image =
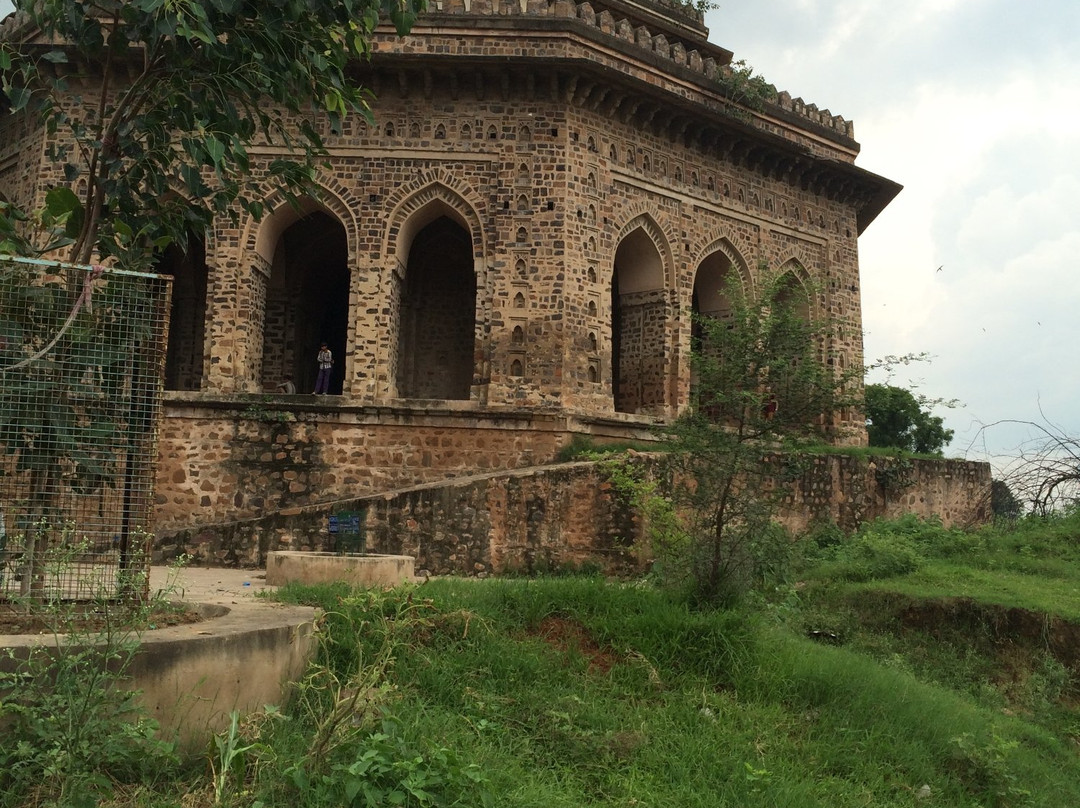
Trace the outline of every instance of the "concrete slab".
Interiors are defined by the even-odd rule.
[[[283,585],[290,582],[307,585],[334,583],[345,583],[353,586],[392,587],[414,580],[414,558],[410,556],[378,554],[340,554],[324,552],[294,551],[272,551],[267,554],[267,570],[266,581],[273,585]]]

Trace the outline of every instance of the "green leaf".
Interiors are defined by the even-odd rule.
[[[77,195],[69,187],[54,187],[46,193],[46,210],[49,215],[57,219],[70,214],[77,209],[81,209],[81,203]]]
[[[6,93],[12,112],[20,111],[26,107],[31,97],[31,92],[27,89],[22,87],[10,86],[5,83],[4,92]]]
[[[207,135],[204,142],[206,150],[215,168],[220,166],[225,155],[226,147],[219,139],[212,135]]]

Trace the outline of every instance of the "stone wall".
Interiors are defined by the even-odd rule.
[[[216,524],[306,505],[370,495],[457,476],[526,467],[551,462],[572,434],[589,434],[598,439],[649,440],[651,435],[649,419],[631,416],[606,421],[573,416],[561,411],[481,407],[473,402],[433,402],[394,407],[345,405],[331,397],[242,395],[209,399],[199,394],[171,393],[166,402],[167,415],[160,428],[156,489],[156,531],[165,534],[205,524]]]
[[[364,515],[367,551],[416,556],[416,569],[436,574],[478,575],[588,565],[613,575],[629,575],[643,570],[648,558],[638,547],[643,522],[622,500],[594,463],[579,462],[467,477],[383,494],[290,509],[271,516],[159,535],[155,562],[188,552],[197,564],[263,565],[268,550],[334,550],[327,518],[331,513],[358,511]],[[939,516],[947,526],[976,524],[987,520],[991,477],[988,464],[963,461],[867,459],[841,455],[827,455],[816,458],[792,485],[779,517],[793,530],[801,530],[815,521],[833,521],[849,529],[864,520],[904,515]]]

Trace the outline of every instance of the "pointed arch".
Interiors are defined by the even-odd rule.
[[[649,214],[638,214],[621,229],[612,266],[610,334],[613,406],[617,412],[642,413],[662,411],[668,403],[669,326],[670,316],[667,293],[673,262],[670,241],[656,221]]]
[[[322,216],[337,223],[333,264],[334,306],[348,307],[351,293],[357,229],[353,211],[361,208],[361,203],[332,176],[322,176],[312,195],[306,195],[291,203],[281,191],[269,191],[262,204],[267,214],[259,220],[249,217],[240,236],[243,285],[239,293],[239,313],[212,311],[207,319],[210,347],[224,339],[232,341],[232,373],[226,377],[217,376],[218,366],[211,362],[205,369],[212,383],[235,385],[240,390],[273,390],[289,376],[295,376],[294,383],[299,387],[303,380],[303,365],[298,357],[311,346],[297,343],[286,352],[267,357],[267,337],[284,328],[278,320],[287,316],[295,320],[298,314],[286,315],[276,297],[283,293],[276,287],[290,271],[294,274],[291,283],[302,283],[303,269],[297,268],[297,247],[279,252],[285,233],[305,219]],[[337,324],[323,338],[333,342],[336,372],[335,387],[343,391],[341,376],[349,360],[345,353],[348,337],[339,335]],[[210,291],[208,307],[215,306],[215,293]],[[213,255],[216,249],[207,243],[207,257]],[[303,303],[297,298],[291,302],[294,307]],[[348,323],[347,311],[341,319]],[[316,334],[304,338],[319,339]],[[290,270],[290,253],[294,259]]]
[[[680,335],[680,354],[684,359],[683,374],[689,374],[690,404],[698,401],[699,383],[691,357],[695,354],[714,357],[720,354],[718,347],[710,341],[710,330],[704,319],[731,321],[737,300],[751,293],[751,277],[744,259],[727,238],[719,238],[703,250],[696,263],[691,287],[689,329],[683,328]]]
[[[395,270],[392,274],[390,295],[391,371],[397,397],[444,400],[460,400],[472,397],[478,339],[478,289],[483,287],[483,230],[475,207],[440,178],[436,181],[429,180],[421,188],[405,189],[399,201],[393,205],[386,234],[386,256]]]
[[[270,258],[263,305],[260,380],[263,391],[275,392],[291,381],[299,391],[308,392],[314,389],[317,366],[315,358],[323,341],[327,344],[335,361],[328,391],[334,395],[344,391],[351,277],[347,229],[343,222],[325,207],[306,200],[304,216],[290,206],[278,209],[265,224],[266,234],[278,234]]]
[[[739,252],[727,238],[719,238],[704,250],[696,265],[692,287],[691,309],[694,313],[713,316],[729,312],[731,287],[735,285],[744,294],[752,293],[752,279],[746,262]]]
[[[401,270],[407,265],[409,248],[418,231],[441,216],[448,216],[468,231],[473,247],[473,256],[478,262],[486,253],[486,243],[481,219],[477,212],[482,207],[469,199],[473,196],[470,189],[460,187],[456,180],[440,173],[419,177],[415,183],[399,188],[396,198],[389,199],[387,225],[384,240],[384,253]]]
[[[809,324],[815,317],[810,277],[802,263],[795,259],[791,259],[782,264],[777,275],[777,286],[776,303],[782,305],[789,306],[795,314]]]

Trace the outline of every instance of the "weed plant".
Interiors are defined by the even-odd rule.
[[[137,702],[137,693],[130,688],[127,673],[138,647],[138,634],[157,603],[138,606],[102,600],[95,610],[104,624],[88,630],[84,623],[85,605],[61,602],[34,605],[34,617],[49,624],[50,631],[37,646],[0,649],[0,808],[19,808],[38,805],[95,806],[112,795],[119,785],[155,782],[161,772],[174,771],[178,763],[172,743],[159,739],[157,725]]]

